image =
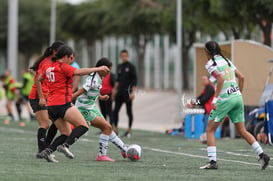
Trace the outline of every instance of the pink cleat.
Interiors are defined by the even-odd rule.
[[[107,155],[103,155],[101,156],[97,155],[96,160],[97,161],[104,161],[113,162],[116,161],[112,159]]]
[[[121,154],[123,158],[127,158],[127,156],[126,152],[121,151]]]
[[[127,147],[125,147],[126,149],[125,149],[121,151],[121,155],[123,158],[127,158],[127,152]]]

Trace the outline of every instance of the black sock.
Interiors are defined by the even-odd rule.
[[[23,119],[21,117],[22,108],[21,110],[21,104],[20,103],[16,103],[16,107],[18,114],[19,120]]]
[[[52,124],[51,125],[48,130],[46,138],[46,145],[49,146],[56,135],[57,131],[57,129],[54,123]]]
[[[81,126],[76,127],[73,131],[72,129],[72,133],[70,134],[65,142],[65,146],[69,147],[71,145],[75,143],[76,140],[77,142],[77,138],[78,139],[84,134],[88,131],[89,128],[86,127],[81,125]]]
[[[46,129],[44,128],[39,128],[37,133],[38,147],[38,151],[40,152],[46,148],[46,142],[45,144],[46,134]]]
[[[9,113],[8,116],[10,116],[13,121],[14,119],[14,117],[12,113]]]
[[[67,138],[67,136],[65,135],[61,135],[56,138],[55,139],[51,145],[49,147],[50,150],[52,150],[52,152],[56,151],[57,147],[62,144],[64,143]]]

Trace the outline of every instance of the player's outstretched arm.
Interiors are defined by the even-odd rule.
[[[101,67],[89,68],[84,68],[76,69],[73,74],[73,75],[77,75],[81,76],[84,75],[89,75],[89,74],[94,72],[105,71],[103,72],[107,73],[111,70],[106,66],[99,66]]]
[[[80,89],[76,92],[72,94],[72,100],[75,100],[77,97],[86,92],[87,91],[83,88]]]
[[[237,70],[235,70],[235,74],[238,79],[238,85],[241,93],[242,93],[244,84],[244,75],[240,72]]]

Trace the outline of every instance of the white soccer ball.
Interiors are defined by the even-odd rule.
[[[142,150],[140,146],[135,144],[133,144],[129,146],[127,150],[127,156],[129,160],[133,161],[137,161],[141,158],[142,154]]]

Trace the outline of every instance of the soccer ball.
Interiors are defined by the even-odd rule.
[[[133,144],[129,146],[127,150],[127,156],[129,160],[133,161],[137,161],[141,158],[142,154],[142,150],[140,146],[135,144]]]
[[[200,137],[200,139],[201,143],[206,144],[207,142],[207,137],[206,133],[202,133]]]

